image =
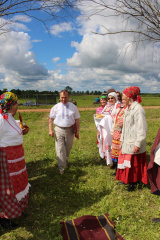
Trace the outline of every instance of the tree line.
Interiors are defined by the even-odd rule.
[[[60,92],[56,90],[54,91],[46,91],[30,90],[26,90],[14,89],[9,90],[14,93],[19,97],[17,98],[30,98],[31,96],[44,95],[59,95]],[[73,91],[71,87],[67,86],[65,89],[69,92],[70,95],[97,95],[101,96],[103,92],[104,93],[108,93],[106,91],[100,92],[102,91],[88,91],[90,90],[84,91]],[[139,95],[142,95],[148,97],[154,96],[155,97],[160,97],[160,93],[142,93]],[[5,87],[3,90],[0,90],[0,95],[8,91]]]
[[[55,90],[56,91],[46,91],[30,90],[25,90],[15,89],[11,89],[10,91],[14,93],[19,97],[17,98],[29,98],[31,96],[36,96],[37,94],[40,95],[59,95],[59,91]],[[92,91],[86,90],[88,91],[73,91],[71,87],[67,86],[69,87],[64,88],[70,93],[68,94],[75,95],[100,95],[103,93],[100,91]],[[0,95],[3,94],[3,93],[8,91],[8,89],[4,88],[3,90],[0,90]],[[104,92],[106,92],[105,90]]]

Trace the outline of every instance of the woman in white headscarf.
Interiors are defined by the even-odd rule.
[[[118,99],[116,92],[112,92],[108,94],[108,103],[104,109],[103,108],[102,114],[112,115],[110,116],[113,118],[114,118],[116,114],[116,109],[120,107],[121,106],[119,102],[118,101],[117,103]]]
[[[111,133],[113,121],[116,114],[116,109],[120,107],[121,105],[116,101],[118,100],[116,92],[110,92],[108,95],[108,103],[105,107],[102,112],[105,116],[101,121],[100,124],[100,135],[101,135],[100,139],[100,143],[99,150],[101,158],[104,158],[105,156],[106,164],[108,165],[112,165],[111,151],[112,139]]]

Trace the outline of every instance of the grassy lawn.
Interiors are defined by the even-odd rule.
[[[95,100],[95,98],[99,97],[99,95],[88,95],[72,96],[71,94],[70,99],[75,99],[77,102],[77,107],[80,108],[86,108],[84,107],[91,108],[100,106],[98,104],[94,104]],[[160,98],[158,97],[152,97],[144,96],[143,98],[142,96],[142,101],[141,105],[144,106],[160,106]],[[39,108],[51,108],[52,105],[41,105],[39,106],[28,106],[30,107],[23,106],[19,106],[19,109],[32,108],[32,109]],[[21,99],[17,102],[22,103],[24,103],[28,100],[26,99]],[[32,100],[35,102],[33,98]]]
[[[130,193],[126,191],[126,186],[119,186],[113,175],[112,177],[113,170],[106,166],[104,161],[100,160],[96,143],[96,130],[93,119],[94,111],[80,112],[81,116],[80,120],[81,122],[80,139],[75,141],[70,155],[69,166],[64,175],[59,175],[56,159],[54,144],[54,140],[48,134],[48,113],[22,113],[23,120],[30,128],[28,135],[24,136],[24,144],[26,164],[28,169],[29,181],[31,185],[29,204],[28,208],[26,209],[27,217],[21,217],[15,221],[21,226],[12,232],[0,228],[0,239],[19,240],[62,240],[60,221],[73,219],[85,215],[100,215],[109,212],[111,220],[114,220],[118,233],[126,240],[155,240],[160,239],[160,223],[153,224],[151,220],[154,217],[159,217],[160,213],[160,197],[151,194],[149,185]],[[147,109],[146,113],[148,124],[147,151],[148,161],[151,147],[160,126],[160,109]],[[16,117],[18,120],[18,113]]]

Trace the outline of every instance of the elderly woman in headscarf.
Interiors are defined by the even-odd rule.
[[[15,120],[14,117],[17,111],[18,105],[17,101],[17,97],[14,93],[10,92],[6,92],[0,96],[0,222],[1,226],[7,229],[14,229],[19,226],[10,220],[21,216],[28,204],[29,190],[30,185],[28,182],[28,177],[25,163],[24,154],[24,150],[22,146],[23,140],[23,134],[27,134],[28,130],[27,127],[23,130]]]
[[[121,107],[117,109],[117,112],[115,117],[114,122],[112,129],[112,157],[113,165],[116,169],[115,173],[112,174],[115,175],[116,175],[117,169],[117,165],[118,161],[119,153],[121,149],[121,144],[120,140],[123,126],[123,123],[124,113],[126,109],[126,105],[125,108],[122,103],[121,106]],[[137,102],[140,103],[141,101],[141,97],[139,96],[137,96]],[[119,92],[115,92],[120,94],[122,94]],[[122,96],[121,99],[122,101]],[[118,94],[117,95],[118,97]]]
[[[116,92],[110,92],[108,95],[108,103],[102,111],[102,114],[111,115],[112,118],[114,118],[116,114],[116,109],[120,107],[121,105],[117,102],[118,98]]]
[[[148,184],[147,169],[146,144],[147,128],[147,124],[144,110],[141,105],[137,102],[137,97],[140,93],[140,89],[136,86],[126,88],[123,92],[122,100],[124,107],[127,107],[126,112],[125,110],[124,117],[123,126],[121,138],[122,147],[119,155],[116,179],[121,181],[122,183],[129,184],[128,191],[134,191],[138,182],[141,181],[145,184]]]
[[[101,114],[103,110],[107,103],[107,97],[103,95],[103,96],[100,97],[100,100],[101,106],[96,109],[96,114]],[[97,145],[99,148],[100,135],[99,126],[98,122],[96,125],[97,129]]]
[[[102,119],[99,125],[100,127],[100,138],[99,151],[101,158],[104,158],[105,156],[106,164],[108,165],[112,165],[111,151],[112,139],[111,133],[113,121],[116,114],[116,109],[120,107],[121,106],[118,102],[117,104],[117,96],[116,92],[110,92],[108,95],[108,103],[104,108],[102,111],[102,115],[103,113],[105,117]]]
[[[103,96],[100,97],[100,102],[101,106],[96,109],[96,114],[100,114],[103,110],[107,103],[107,97],[103,95]]]

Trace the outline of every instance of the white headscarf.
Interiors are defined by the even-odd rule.
[[[109,96],[113,96],[116,100],[117,102],[118,98],[116,92],[112,92],[108,94],[108,98]]]

